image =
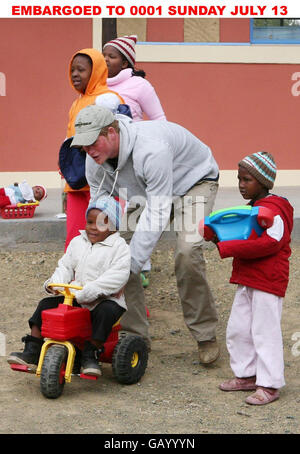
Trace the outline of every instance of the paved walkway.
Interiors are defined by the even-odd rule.
[[[46,200],[42,202],[35,212],[34,217],[30,219],[10,220],[5,220],[0,217],[0,246],[15,246],[19,243],[54,242],[59,241],[63,242],[65,237],[65,227],[66,219],[57,217],[62,211],[61,189],[50,189]],[[280,187],[273,192],[286,197],[294,207],[294,212],[295,222],[293,234],[294,239],[300,240],[300,187]],[[236,186],[231,188],[220,188],[216,200],[214,210],[245,204],[244,200],[239,193]]]

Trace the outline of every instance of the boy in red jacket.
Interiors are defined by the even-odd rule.
[[[216,241],[221,258],[233,257],[233,268],[230,282],[238,285],[227,327],[226,338],[227,347],[230,355],[230,365],[236,377],[220,384],[220,389],[224,391],[255,390],[255,393],[246,398],[246,403],[254,405],[261,405],[269,403],[279,398],[279,389],[285,385],[284,376],[283,346],[280,322],[283,298],[287,288],[289,276],[289,258],[291,254],[290,242],[293,225],[293,208],[286,198],[268,193],[273,186],[276,175],[276,165],[272,156],[266,152],[258,152],[244,158],[239,164],[238,172],[239,190],[244,199],[250,199],[249,204],[253,206],[264,206],[272,210],[274,214],[274,224],[256,239],[244,240]]]

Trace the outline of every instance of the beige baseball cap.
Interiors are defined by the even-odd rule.
[[[71,146],[87,146],[93,144],[97,139],[99,135],[102,128],[111,124],[115,119],[114,114],[108,109],[104,107],[96,105],[89,105],[81,110],[78,114],[75,121],[75,134]]]

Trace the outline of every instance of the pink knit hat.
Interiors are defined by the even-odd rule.
[[[103,47],[103,49],[107,46],[112,46],[116,48],[120,53],[122,53],[132,66],[133,68],[135,64],[136,53],[135,55],[135,45],[137,41],[137,35],[129,35],[131,36],[126,36],[118,38],[117,38],[106,43]]]

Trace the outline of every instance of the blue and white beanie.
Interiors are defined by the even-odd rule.
[[[121,206],[118,201],[116,201],[113,197],[109,196],[102,196],[95,200],[91,201],[87,209],[86,213],[86,217],[91,209],[98,209],[106,214],[113,225],[117,230],[120,228],[120,224],[122,216],[122,210]]]
[[[264,186],[269,189],[273,188],[276,176],[276,172],[277,170],[274,158],[269,152],[261,151],[245,157],[237,164],[243,167],[255,178]]]

